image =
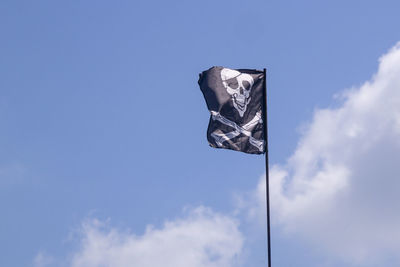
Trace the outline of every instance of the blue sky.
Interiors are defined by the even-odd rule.
[[[272,176],[273,264],[279,266],[399,266],[400,220],[397,214],[399,199],[396,192],[399,169],[395,160],[400,155],[399,82],[398,29],[400,22],[398,1],[121,1],[5,1],[0,2],[0,211],[0,266],[158,266],[157,262],[166,266],[265,266],[265,230],[263,224],[262,192],[256,189],[264,173],[264,157],[212,149],[207,145],[206,132],[209,115],[197,83],[198,73],[215,65],[237,68],[268,68],[270,157]]]

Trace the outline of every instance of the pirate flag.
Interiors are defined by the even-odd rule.
[[[198,83],[202,92],[211,115],[207,132],[207,138],[211,147],[229,149],[252,154],[261,154],[265,152],[263,113],[263,105],[264,101],[263,86],[265,77],[264,72],[256,70],[241,69],[235,70],[222,67],[213,67],[208,70],[201,73]]]

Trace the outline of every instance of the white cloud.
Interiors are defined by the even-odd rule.
[[[398,261],[394,265],[400,265],[400,226],[400,42],[380,59],[379,69],[370,81],[365,82],[361,87],[351,89],[343,94],[343,104],[337,108],[316,110],[312,120],[301,138],[295,151],[284,165],[273,165],[270,172],[271,182],[271,192],[272,216],[275,222],[281,225],[287,233],[294,233],[334,254],[358,264],[366,264],[387,257],[394,256]],[[259,203],[264,203],[264,185],[263,178],[257,190]]]
[[[139,236],[129,232],[110,227],[105,223],[95,219],[85,222],[82,227],[81,247],[72,257],[70,266],[75,267],[107,266],[120,267],[130,267],[134,266],[147,267],[159,266],[168,267],[221,267],[236,266],[234,262],[238,262],[238,257],[242,250],[243,238],[238,228],[237,222],[231,217],[216,213],[209,209],[202,207],[191,210],[185,218],[166,222],[162,228],[158,229],[148,226],[144,234]]]

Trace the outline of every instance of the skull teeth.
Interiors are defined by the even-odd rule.
[[[244,110],[246,106],[247,99],[246,99],[243,101],[238,101],[238,100],[234,94],[234,101],[236,105],[237,105],[239,109]]]

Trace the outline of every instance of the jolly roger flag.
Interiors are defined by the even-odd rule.
[[[217,148],[223,148],[253,154],[265,154],[264,127],[263,118],[266,118],[263,114],[264,106],[264,81],[265,77],[264,72],[256,70],[240,69],[236,70],[222,67],[213,67],[208,70],[201,73],[198,83],[203,94],[208,108],[211,114],[207,132],[207,138],[210,146]]]

